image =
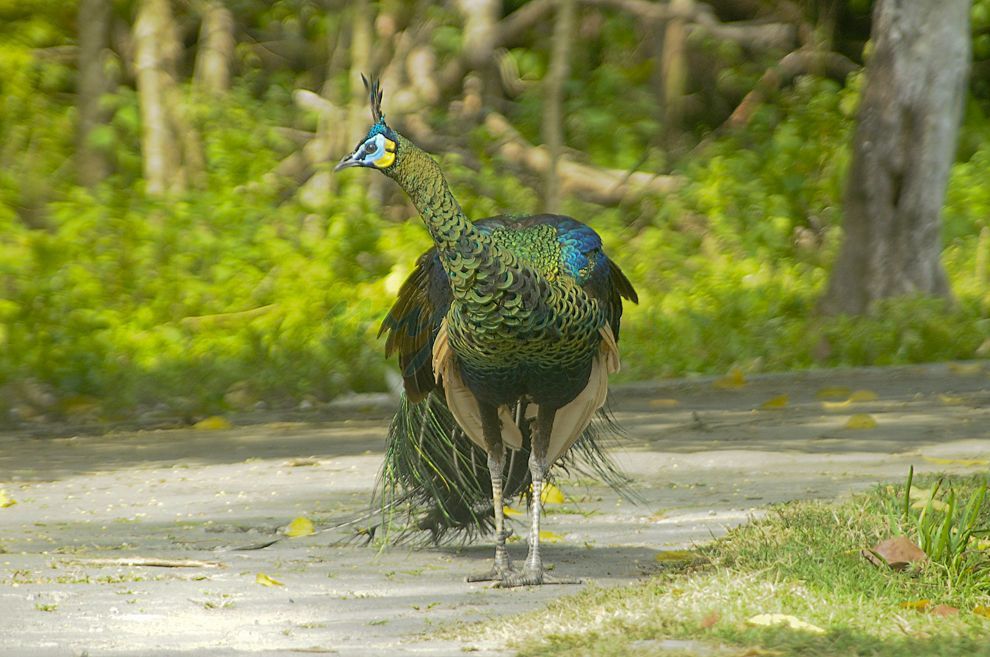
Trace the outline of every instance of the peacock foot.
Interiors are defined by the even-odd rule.
[[[475,575],[469,575],[466,579],[467,582],[478,582],[493,581],[497,582],[517,574],[516,570],[512,566],[512,564],[505,546],[506,540],[512,533],[509,531],[505,531],[496,534],[496,541],[494,561],[493,565],[490,571]]]
[[[495,588],[509,588],[527,586],[581,584],[582,580],[575,578],[562,578],[553,576],[547,573],[542,567],[538,569],[533,569],[528,567],[519,572],[510,573],[495,582]]]
[[[494,565],[489,571],[477,574],[469,575],[465,578],[467,582],[501,582],[509,578],[520,576],[519,573],[509,565],[502,566]]]

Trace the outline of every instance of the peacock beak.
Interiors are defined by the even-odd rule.
[[[334,171],[335,172],[348,168],[363,166],[363,162],[355,158],[353,153],[347,155],[335,166]]]
[[[355,152],[345,156],[333,169],[335,171],[339,171],[342,169],[349,169],[352,167],[361,167],[366,166],[365,163],[358,158],[353,156],[357,155],[357,150]]]

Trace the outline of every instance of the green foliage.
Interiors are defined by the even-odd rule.
[[[163,202],[143,194],[139,107],[135,91],[123,84],[102,99],[110,119],[90,139],[112,162],[114,175],[96,190],[80,188],[74,178],[74,64],[38,50],[74,43],[74,15],[60,2],[0,3],[0,390],[27,379],[48,387],[60,399],[93,396],[111,410],[163,403],[187,411],[214,411],[252,399],[289,404],[307,396],[325,400],[344,391],[383,389],[385,367],[376,327],[416,258],[429,244],[427,233],[401,202],[382,208],[368,197],[369,171],[338,174],[324,200],[313,200],[271,172],[297,148],[275,126],[311,129],[315,121],[294,108],[290,92],[321,77],[306,61],[267,68],[255,49],[238,45],[235,87],[225,99],[199,98],[185,87],[187,116],[202,136],[207,175],[206,186]],[[675,173],[687,181],[679,191],[606,208],[570,199],[563,210],[593,225],[640,292],[641,305],[627,308],[622,335],[625,379],[722,372],[735,365],[749,371],[836,365],[887,364],[983,356],[990,350],[988,263],[990,256],[990,125],[982,97],[974,91],[944,209],[944,260],[957,299],[952,303],[922,299],[891,300],[865,318],[820,318],[814,313],[840,238],[842,192],[860,80],[854,75],[844,87],[808,76],[758,109],[745,129],[716,137],[673,166],[655,101],[653,64],[637,50],[641,37],[633,19],[609,10],[601,22],[584,22],[567,89],[566,142],[597,166]],[[467,152],[439,153],[455,193],[471,217],[539,211],[539,182],[492,155],[493,136],[479,126],[458,142]],[[320,43],[347,18],[305,0],[262,4],[243,0],[233,5],[239,20],[256,39]],[[509,52],[528,88],[504,110],[523,134],[538,143],[544,106],[538,83],[547,70],[548,44],[538,39]],[[724,89],[747,89],[764,67],[735,48],[712,42]],[[434,45],[441,59],[460,48],[459,20],[444,6],[430,5]],[[328,81],[331,96],[346,97],[348,81],[343,73]],[[442,133],[448,112],[440,106],[432,119]],[[710,130],[714,109],[692,131]]]

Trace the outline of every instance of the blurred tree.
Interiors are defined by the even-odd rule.
[[[175,84],[175,66],[180,48],[168,0],[141,0],[134,27],[135,63],[142,124],[142,158],[146,188],[149,194],[158,195],[184,186],[180,178],[180,154],[177,136],[169,119],[166,98]]]
[[[661,42],[660,76],[662,81],[661,96],[663,108],[663,120],[664,134],[668,145],[674,145],[680,133],[682,125],[687,84],[688,69],[687,62],[687,24],[685,17],[692,12],[694,0],[671,0],[670,5],[673,14],[667,22]]]
[[[563,128],[564,124],[562,108],[564,97],[564,87],[569,71],[570,46],[574,31],[576,9],[574,0],[558,0],[557,16],[554,24],[550,65],[545,81],[545,90],[544,94],[545,108],[543,115],[542,130],[543,138],[548,150],[550,161],[545,178],[544,203],[544,211],[548,213],[558,213],[560,206],[560,187],[558,170],[564,143]]]
[[[133,31],[137,84],[141,113],[143,171],[148,193],[154,195],[183,191],[189,184],[200,185],[204,176],[205,164],[198,134],[186,117],[186,105],[177,81],[177,68],[182,49],[169,0],[141,0]]]
[[[78,67],[79,71],[77,88],[79,115],[77,131],[78,142],[76,158],[78,178],[83,185],[92,186],[104,179],[108,173],[109,167],[105,151],[95,146],[92,138],[94,129],[106,123],[107,113],[101,106],[101,97],[110,90],[110,82],[106,74],[106,57],[109,44],[110,0],[81,0],[78,9]]]
[[[940,216],[961,120],[970,58],[969,0],[879,0],[875,7],[872,34],[874,48],[866,67],[866,82],[861,101],[853,147],[853,157],[844,195],[844,239],[821,307],[828,314],[861,314],[870,311],[879,299],[914,294],[949,297],[951,293],[941,261]]]
[[[464,26],[462,53],[468,65],[470,79],[465,81],[466,107],[480,110],[484,96],[493,94],[496,80],[495,73],[495,50],[498,37],[498,22],[501,12],[501,0],[457,0],[457,6],[463,18]]]
[[[210,0],[202,5],[200,11],[202,17],[194,75],[194,82],[199,89],[211,93],[224,93],[230,88],[230,65],[233,57],[235,44],[234,31],[234,19],[230,10],[219,0]]]

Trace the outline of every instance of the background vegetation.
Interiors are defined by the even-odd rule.
[[[114,0],[104,72],[112,84],[98,99],[106,120],[87,135],[86,145],[110,164],[105,178],[84,186],[77,167],[78,73],[75,48],[80,27],[75,3],[47,0],[0,1],[0,422],[76,416],[103,418],[156,407],[189,414],[327,400],[348,391],[385,390],[387,367],[376,335],[379,322],[428,239],[415,213],[393,186],[362,170],[330,178],[329,169],[364,133],[300,103],[299,90],[311,90],[335,106],[365,105],[355,90],[351,53],[356,11],[369,11],[375,29],[371,59],[389,34],[388,17],[420,35],[441,67],[464,49],[463,15],[456,6],[437,3],[354,3],[310,0],[230,1],[236,36],[229,91],[209,94],[192,82],[201,4],[173,3],[181,50],[176,69],[181,108],[203,154],[203,177],[169,194],[148,193],[142,162],[142,118],[128,36],[141,2]],[[628,310],[622,337],[626,380],[722,372],[735,365],[750,371],[985,357],[990,351],[988,260],[990,256],[990,89],[982,72],[990,58],[990,0],[977,0],[972,7],[974,63],[963,131],[944,211],[944,258],[955,300],[896,299],[864,317],[824,317],[815,313],[840,237],[842,192],[869,28],[869,1],[712,2],[718,20],[789,21],[802,35],[800,44],[758,46],[699,30],[687,32],[682,111],[675,122],[657,99],[657,29],[613,2],[578,3],[577,35],[565,83],[562,126],[566,155],[590,168],[670,175],[671,187],[598,202],[564,192],[561,211],[593,224],[640,292],[641,304]],[[469,217],[541,210],[542,178],[505,152],[497,126],[466,111],[468,96],[460,83],[417,114],[399,112],[401,87],[384,89],[389,120],[437,155]],[[524,144],[540,143],[550,51],[549,18],[499,54],[501,91],[486,93],[484,107],[506,117]],[[756,103],[739,126],[725,120],[791,47],[839,53],[853,63],[849,76],[802,74]],[[285,163],[321,133],[334,139],[302,176],[286,173]],[[506,16],[529,3],[506,1]]]

